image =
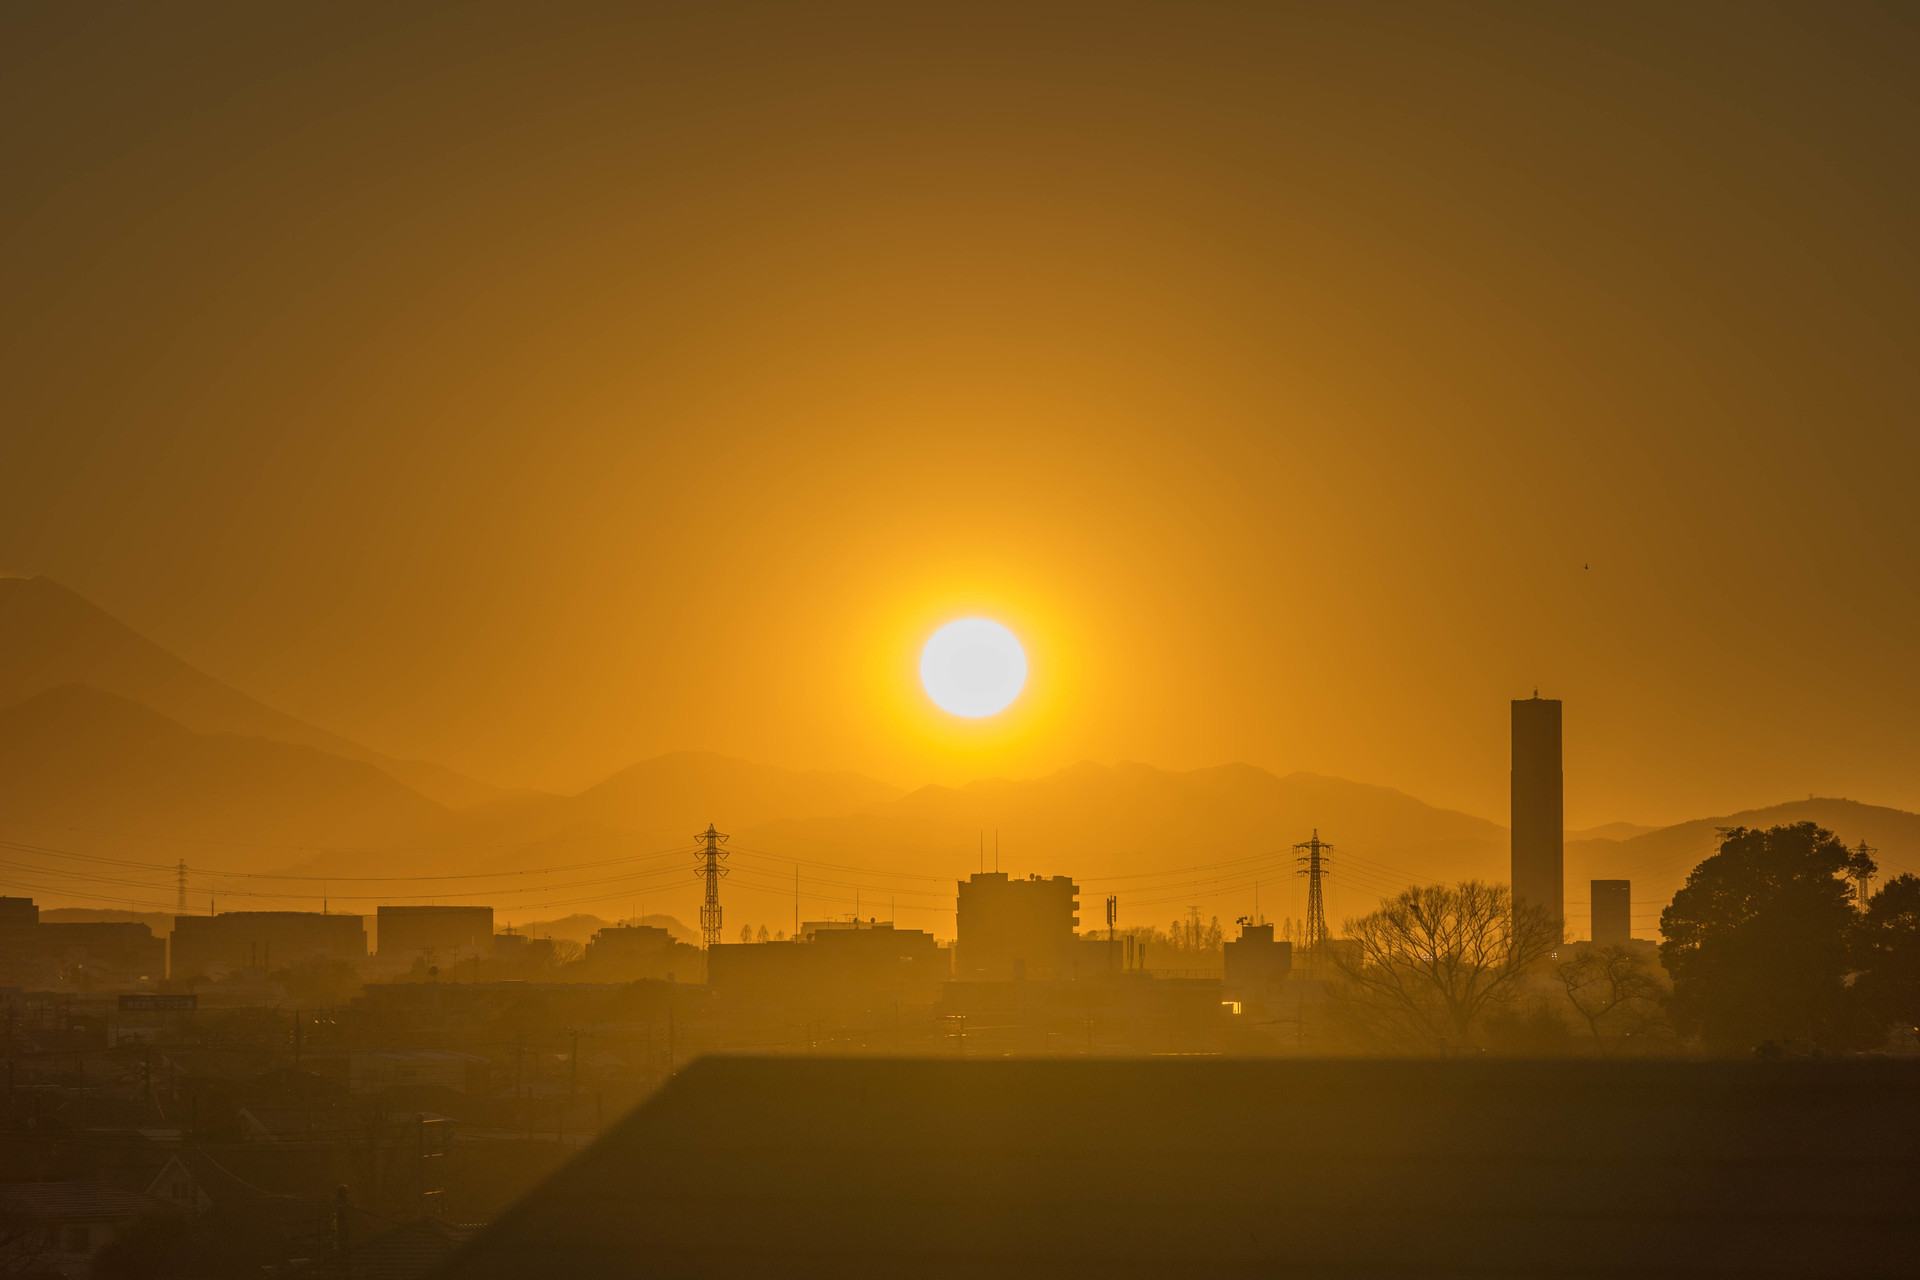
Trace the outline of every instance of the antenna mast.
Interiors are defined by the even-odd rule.
[[[711,823],[706,831],[695,837],[704,843],[704,848],[696,853],[696,876],[704,880],[704,898],[700,913],[700,919],[703,947],[711,948],[721,941],[722,914],[718,892],[719,880],[729,873],[721,864],[728,858],[728,853],[719,847],[729,838],[726,834],[718,833]]]
[[[1303,867],[1295,873],[1308,878],[1308,903],[1304,937],[1309,966],[1315,969],[1319,967],[1328,939],[1322,881],[1330,873],[1327,856],[1334,847],[1321,841],[1315,828],[1312,839],[1293,845],[1295,852],[1306,851],[1295,859]]]

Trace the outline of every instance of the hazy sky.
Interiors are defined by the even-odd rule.
[[[1505,820],[1507,700],[1533,690],[1567,700],[1568,822],[1677,819],[1819,791],[1920,808],[1915,248],[1920,31],[1910,11],[1849,6],[1087,6],[7,5],[0,27],[0,571],[48,573],[243,690],[385,751],[435,758],[490,780],[574,788],[638,757],[683,746],[916,782],[1038,773],[1085,757],[1187,767],[1237,760],[1373,780]],[[917,689],[918,645],[939,622],[991,615],[1028,642],[1030,694],[995,723],[962,730]]]

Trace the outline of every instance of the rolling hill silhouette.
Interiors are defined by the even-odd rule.
[[[1568,841],[1566,859],[1566,891],[1569,923],[1578,935],[1586,930],[1589,881],[1605,877],[1632,880],[1636,936],[1654,938],[1658,914],[1697,864],[1718,850],[1718,829],[1737,826],[1761,828],[1810,820],[1833,832],[1851,846],[1863,840],[1878,850],[1879,883],[1903,872],[1920,873],[1920,814],[1845,799],[1811,798],[1689,821],[1620,840],[1593,839]]]
[[[976,870],[998,831],[1002,870],[1076,876],[1090,924],[1101,895],[1118,892],[1129,913],[1172,917],[1201,889],[1242,895],[1259,879],[1268,916],[1285,914],[1294,882],[1291,845],[1316,830],[1334,845],[1330,916],[1355,915],[1408,884],[1507,875],[1507,832],[1497,822],[1428,805],[1394,789],[1304,773],[1280,776],[1245,763],[1181,772],[1139,764],[1079,764],[1041,778],[926,787],[907,793],[856,773],[794,771],[705,752],[673,752],[631,765],[573,797],[494,789],[432,764],[394,760],[275,710],[198,671],[47,578],[0,578],[0,829],[12,840],[161,864],[185,856],[198,867],[356,875],[535,869],[685,843],[709,820],[734,834],[735,878],[728,886],[747,915],[788,893],[794,858],[839,869],[813,874],[821,908],[897,884],[915,900],[951,899],[937,883]],[[1637,935],[1653,937],[1659,911],[1695,864],[1717,848],[1716,828],[1809,820],[1878,849],[1883,878],[1920,868],[1920,815],[1843,799],[1805,799],[1651,830],[1619,822],[1568,835],[1568,924],[1584,937],[1589,879],[1633,879]],[[111,867],[43,859],[19,869],[10,891],[152,909],[155,890],[115,885]]]
[[[854,772],[798,772],[705,752],[674,752],[632,765],[570,799],[573,820],[621,830],[674,829],[703,826],[724,812],[727,821],[744,828],[777,819],[807,820],[845,814],[902,796],[901,790]]]
[[[232,860],[288,861],[287,847],[316,843],[417,844],[445,839],[452,827],[449,811],[368,763],[335,756],[312,747],[223,733],[199,734],[135,701],[85,686],[62,685],[0,710],[0,816],[11,822],[75,828],[82,832],[129,831],[152,840],[238,841]],[[251,840],[268,847],[249,852],[243,845]]]
[[[302,745],[374,765],[440,804],[458,807],[501,797],[507,790],[475,781],[441,765],[391,758],[274,709],[201,672],[67,588],[46,577],[0,577],[0,706],[7,706],[64,684],[83,684],[141,703],[199,733],[223,732]]]
[[[933,786],[847,815],[766,823],[735,838],[735,878],[752,877],[755,857],[799,857],[918,875],[961,876],[980,868],[983,831],[986,866],[992,870],[994,831],[999,833],[1001,869],[1012,874],[1072,874],[1083,884],[1083,922],[1093,910],[1090,896],[1119,892],[1125,909],[1180,905],[1197,885],[1251,887],[1256,877],[1269,887],[1262,906],[1273,917],[1285,914],[1294,870],[1292,843],[1319,832],[1338,846],[1334,866],[1340,879],[1331,911],[1361,910],[1416,879],[1450,880],[1472,875],[1505,877],[1506,830],[1488,820],[1434,807],[1392,789],[1299,772],[1282,777],[1245,763],[1181,772],[1133,763],[1108,766],[1084,762],[1039,779],[982,781],[956,788]]]

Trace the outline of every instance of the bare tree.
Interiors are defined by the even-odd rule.
[[[1345,922],[1345,939],[1330,948],[1336,972],[1332,990],[1337,1010],[1357,1034],[1384,1047],[1421,1052],[1445,1052],[1474,1046],[1484,1016],[1512,998],[1525,975],[1561,945],[1563,934],[1557,922],[1542,908],[1515,906],[1509,886],[1470,880],[1454,886],[1412,886],[1369,915]]]
[[[1620,1035],[1642,1032],[1657,1021],[1665,990],[1642,956],[1626,947],[1611,946],[1603,948],[1588,947],[1554,966],[1570,1004],[1585,1021],[1600,1053],[1611,1054]]]

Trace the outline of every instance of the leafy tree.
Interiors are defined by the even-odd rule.
[[[1723,829],[1720,850],[1697,866],[1662,916],[1661,960],[1675,984],[1669,1011],[1676,1029],[1718,1052],[1745,1052],[1769,1042],[1802,1042],[1838,1048],[1858,1041],[1862,1027],[1845,981],[1849,968],[1849,935],[1857,917],[1846,876],[1872,863],[1812,822],[1763,829]]]
[[[1454,886],[1418,886],[1409,888],[1371,914],[1345,923],[1346,938],[1331,947],[1337,976],[1333,991],[1342,1018],[1357,1035],[1382,1047],[1421,1052],[1461,1051],[1477,1045],[1488,1016],[1509,1006],[1527,973],[1559,947],[1564,934],[1549,913],[1537,907],[1516,907],[1509,886],[1470,880]]]
[[[1920,877],[1905,873],[1888,882],[1871,900],[1854,933],[1854,963],[1862,972],[1855,985],[1867,1014],[1882,1026],[1894,1025],[1912,1029],[1920,1025]]]

